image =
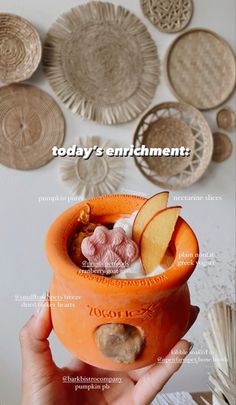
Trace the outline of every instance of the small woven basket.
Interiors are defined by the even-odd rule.
[[[212,160],[219,163],[224,161],[228,159],[231,156],[233,148],[233,145],[228,135],[225,134],[220,132],[215,132],[213,135],[214,146]]]
[[[236,125],[236,112],[235,112],[229,107],[225,106],[220,110],[218,111],[217,116],[217,124],[219,128],[224,130],[227,131],[231,131]]]
[[[140,0],[141,7],[144,14],[157,29],[162,32],[169,33],[175,33],[180,31],[184,29],[190,22],[192,17],[193,11],[193,4],[192,0]]]

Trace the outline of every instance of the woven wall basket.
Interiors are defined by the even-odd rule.
[[[84,5],[80,5],[72,9],[57,20],[49,31],[45,40],[43,61],[46,74],[54,91],[69,108],[83,117],[105,124],[116,124],[126,122],[133,119],[147,108],[155,93],[156,87],[159,82],[159,62],[156,45],[142,22],[125,8],[108,3],[96,2],[90,2]]]
[[[100,195],[116,193],[124,177],[124,173],[125,163],[123,157],[108,157],[104,151],[103,156],[99,157],[94,152],[87,161],[80,157],[67,157],[62,159],[61,174],[62,180],[72,186],[72,193],[76,195],[80,195],[84,198],[89,198]],[[109,148],[113,148],[118,147],[109,140],[102,139],[101,137],[95,136],[90,136],[92,137],[80,138],[75,144],[81,148],[94,148],[95,145],[101,148],[105,151]]]
[[[153,183],[163,188],[172,189],[180,189],[189,187],[201,177],[207,168],[211,160],[213,149],[213,141],[212,134],[207,122],[201,113],[192,106],[175,102],[171,102],[158,105],[145,114],[141,120],[135,132],[133,142],[136,148],[144,145],[149,148],[179,148],[183,146],[190,149],[191,153],[189,157],[135,157],[136,164],[144,176]]]
[[[213,135],[214,146],[212,160],[219,163],[224,161],[228,159],[231,156],[233,148],[233,144],[228,135],[225,134],[220,132],[214,132]]]
[[[30,22],[19,16],[11,14],[0,13],[0,82],[8,84],[29,79],[37,68],[41,59],[42,50],[40,38],[38,33],[34,26]]]
[[[226,106],[219,111],[218,111],[216,119],[218,127],[226,131],[231,131],[236,125],[236,112],[231,109],[230,107]]]
[[[48,94],[36,87],[22,84],[14,84],[0,88],[0,161],[3,165],[17,169],[25,170],[37,168],[49,162],[52,158],[52,147],[55,146],[61,147],[64,137],[64,119],[61,111],[53,99]]]
[[[235,88],[236,76],[236,67],[235,58],[231,49],[225,40],[215,33],[204,29],[193,29],[185,32],[178,37],[172,44],[167,52],[165,68],[167,80],[172,91],[179,100],[192,105],[201,110],[207,110],[215,108],[227,100]]]
[[[155,26],[158,30],[167,33],[175,33],[180,31],[184,29],[189,23],[192,17],[193,11],[193,5],[192,0],[139,0],[144,14]]]

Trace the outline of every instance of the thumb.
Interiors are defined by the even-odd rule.
[[[162,362],[160,362],[154,365],[140,378],[135,387],[134,392],[134,402],[136,405],[141,404],[148,404],[152,402],[157,393],[161,391],[164,386],[176,371],[180,368],[183,361],[186,356],[190,351],[192,347],[191,343],[184,340],[180,340]]]
[[[37,312],[33,315],[22,329],[20,333],[21,352],[22,358],[23,372],[37,373],[41,369],[46,367],[47,369],[55,365],[52,358],[51,352],[47,338],[48,338],[50,334],[52,329],[52,325],[50,311],[49,302],[50,301],[46,300],[41,307],[37,307]]]

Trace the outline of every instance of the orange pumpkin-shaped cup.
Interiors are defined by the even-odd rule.
[[[156,362],[160,357],[164,357],[185,333],[191,320],[192,310],[187,281],[194,270],[197,262],[198,252],[198,242],[193,232],[189,226],[182,218],[178,219],[170,245],[174,258],[172,265],[163,273],[155,276],[136,279],[116,279],[93,274],[82,270],[73,263],[68,253],[68,246],[77,226],[80,212],[84,206],[84,202],[74,206],[66,211],[55,220],[48,232],[46,242],[46,250],[48,258],[54,272],[50,289],[51,301],[51,314],[54,331],[61,342],[70,352],[85,362],[104,369],[117,370],[129,370],[143,367]],[[96,337],[97,330],[101,325],[113,323],[130,325],[143,337],[143,344],[141,353],[130,363],[114,360],[104,355],[99,347]],[[87,201],[91,209],[91,221],[100,224],[113,223],[119,218],[129,216],[140,208],[147,199],[129,195],[110,195],[94,198]]]

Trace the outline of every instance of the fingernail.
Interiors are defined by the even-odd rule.
[[[189,342],[188,341],[189,345],[188,353],[190,353],[194,346],[194,343],[193,342]]]

